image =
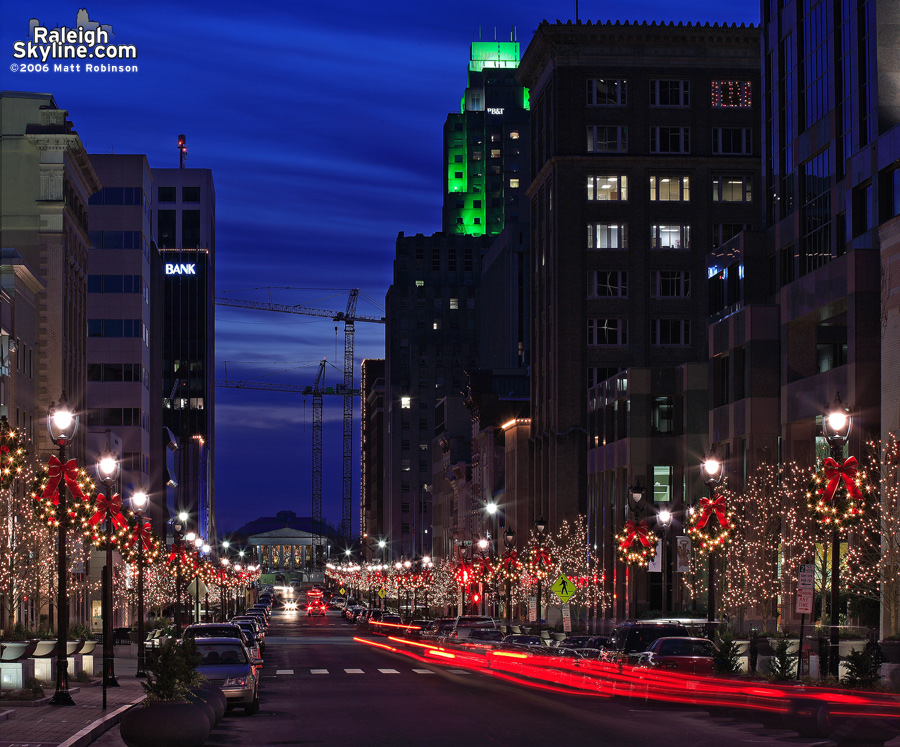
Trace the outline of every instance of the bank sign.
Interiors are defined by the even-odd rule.
[[[197,275],[195,263],[166,263],[164,267],[166,275],[190,275],[195,276]]]

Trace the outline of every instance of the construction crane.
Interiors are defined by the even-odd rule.
[[[263,302],[236,299],[225,296],[216,296],[214,302],[218,305],[304,315],[330,319],[344,324],[345,341],[344,356],[344,400],[342,454],[343,459],[342,482],[342,518],[341,529],[344,540],[349,542],[351,531],[352,442],[352,424],[353,396],[358,396],[358,391],[352,395],[354,380],[354,346],[355,322],[385,323],[386,318],[356,314],[359,289],[350,289],[346,311],[332,311],[296,305],[276,304],[271,299],[272,288],[268,288],[269,301]]]
[[[324,358],[320,363],[314,385],[306,386],[267,382],[234,380],[226,378],[216,380],[216,386],[241,389],[251,389],[298,393],[304,396],[312,396],[313,404],[312,483],[312,510],[314,542],[315,547],[319,548],[323,542],[320,532],[323,521],[322,501],[323,449],[323,395],[335,395],[344,397],[345,401],[351,397],[359,395],[359,390],[350,390],[349,394],[343,386],[334,388],[324,386],[324,377],[326,361]],[[319,558],[315,557],[315,567],[318,567]]]

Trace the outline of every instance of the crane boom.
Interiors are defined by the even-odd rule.
[[[215,303],[219,305],[287,313],[291,313],[330,319],[344,323],[345,340],[344,371],[344,397],[342,456],[343,461],[342,504],[342,516],[341,531],[345,542],[349,542],[351,531],[352,443],[352,428],[354,368],[354,347],[355,321],[385,324],[385,318],[356,314],[359,289],[350,289],[346,311],[332,311],[296,305],[277,304],[270,301],[252,301],[232,298],[225,296],[215,296]]]

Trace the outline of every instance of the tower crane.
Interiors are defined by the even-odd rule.
[[[332,388],[324,386],[325,358],[320,362],[314,385],[306,386],[267,382],[234,380],[226,378],[215,380],[216,386],[241,389],[251,389],[298,393],[304,396],[312,396],[313,403],[312,484],[312,510],[314,542],[316,549],[324,543],[320,531],[323,521],[322,503],[323,447],[323,395],[335,395],[344,397],[346,402],[350,397],[360,395],[358,390],[346,391],[344,387]],[[315,558],[317,568],[319,558]]]
[[[353,397],[359,394],[358,389],[354,392],[354,344],[355,322],[364,322],[384,324],[386,318],[356,314],[359,289],[350,289],[346,311],[332,311],[297,305],[276,304],[271,299],[271,288],[267,288],[270,300],[261,302],[237,299],[226,296],[216,296],[214,302],[218,305],[296,314],[325,318],[344,323],[345,342],[344,353],[344,398],[342,456],[343,460],[342,481],[342,518],[341,529],[344,540],[349,541],[351,530],[352,441],[352,423]]]

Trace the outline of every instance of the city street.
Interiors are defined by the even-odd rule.
[[[265,658],[261,713],[249,718],[240,711],[231,712],[212,734],[207,745],[261,744],[448,745],[462,742],[507,745],[574,743],[599,740],[608,745],[644,745],[653,743],[707,745],[750,743],[828,744],[819,740],[805,740],[786,730],[766,728],[754,722],[711,717],[705,712],[554,693],[501,682],[488,675],[424,663],[354,641],[357,630],[332,611],[323,618],[279,611],[273,613]],[[101,740],[100,744],[114,745],[118,742]]]

